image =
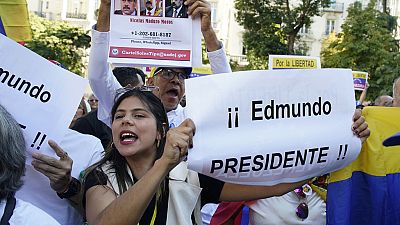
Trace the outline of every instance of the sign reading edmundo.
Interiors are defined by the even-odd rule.
[[[317,69],[307,70],[248,71],[189,79],[186,84],[187,110],[187,116],[192,119],[196,125],[196,133],[194,139],[194,148],[189,151],[188,160],[189,168],[212,177],[228,182],[257,185],[271,185],[283,182],[295,182],[337,170],[347,165],[357,157],[361,148],[359,139],[354,136],[351,130],[352,118],[354,111],[354,93],[351,70],[343,69]],[[204,86],[209,88],[204,92]]]
[[[87,80],[62,68],[57,66],[33,52],[8,38],[0,34],[0,104],[6,108],[13,116],[20,125],[23,131],[25,137],[27,149],[30,152],[38,151],[51,156],[55,155],[54,150],[51,149],[47,143],[50,138],[57,142],[61,141],[77,109],[85,88],[89,84]],[[26,163],[30,163],[29,157]]]
[[[321,68],[320,58],[318,57],[301,56],[291,55],[269,55],[269,61],[268,68],[269,70],[286,69],[316,69]]]

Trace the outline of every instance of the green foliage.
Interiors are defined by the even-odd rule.
[[[369,82],[370,86],[368,90],[368,99],[373,99],[378,96],[386,94],[391,95],[392,84],[394,79],[400,74],[399,58],[400,60],[399,49],[391,32],[390,21],[387,15],[375,9],[376,0],[372,0],[366,9],[362,9],[362,5],[357,2],[348,9],[348,16],[345,22],[342,26],[343,33],[339,34],[337,38],[329,40],[329,46],[321,51],[323,67],[336,68],[350,68],[354,70],[369,72]]]
[[[252,62],[251,59],[257,59],[257,61],[265,61],[260,64],[267,64],[266,60],[269,54],[296,54],[294,46],[296,39],[298,39],[298,33],[303,26],[309,27],[312,22],[311,18],[320,14],[320,10],[324,7],[329,6],[330,0],[302,0],[298,1],[292,0],[290,4],[289,0],[235,0],[235,6],[237,10],[237,21],[243,26],[245,30],[243,38],[246,49],[250,52],[250,64],[258,65],[261,62]],[[297,1],[298,5],[294,5]]]
[[[33,51],[45,58],[55,60],[61,63],[69,70],[79,75],[82,75],[84,70],[84,66],[82,62],[82,57],[86,56],[85,49],[90,46],[90,36],[81,28],[73,26],[65,22],[55,21],[50,21],[32,14],[31,13],[30,19],[33,36],[32,37],[32,41],[26,43],[26,46]]]
[[[208,58],[206,46],[204,40],[202,40],[202,63],[203,65],[207,65],[209,64],[209,60]]]

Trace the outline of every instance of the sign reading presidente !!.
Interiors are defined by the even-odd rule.
[[[360,151],[360,140],[354,136],[351,130],[352,118],[354,111],[354,94],[351,70],[339,69],[306,70],[248,71],[189,79],[186,84],[187,109],[187,116],[192,119],[196,125],[196,134],[194,138],[194,149],[189,151],[188,160],[190,168],[201,173],[229,182],[258,185],[271,185],[283,182],[294,182],[334,171],[344,167],[354,160]],[[203,87],[211,87],[205,93]],[[329,84],[329,88],[325,85],[320,84]]]
[[[192,57],[201,57],[201,52],[193,51],[193,42],[197,43],[193,37],[193,26],[199,29],[200,24],[195,22],[187,15],[187,6],[182,3],[185,1],[173,1],[163,2],[152,0],[148,1],[142,0],[132,1],[112,0],[110,22],[110,39],[109,62],[119,64],[130,64],[147,66],[150,65],[191,67],[193,62]],[[199,54],[195,56],[192,54]]]
[[[316,69],[321,68],[320,59],[319,57],[298,56],[292,55],[269,55],[269,61],[268,68],[269,70],[286,69]]]
[[[0,104],[4,106],[14,117],[20,125],[23,130],[29,152],[38,151],[50,155],[55,155],[54,151],[47,144],[48,139],[52,139],[59,142],[63,136],[76,111],[83,94],[84,88],[88,85],[88,81],[62,68],[57,66],[4,36],[0,34]]]

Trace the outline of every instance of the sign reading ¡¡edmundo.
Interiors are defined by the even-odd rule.
[[[284,182],[294,182],[334,171],[344,167],[354,160],[360,152],[360,140],[354,136],[351,129],[353,112],[355,108],[354,93],[351,70],[341,69],[316,69],[307,70],[249,71],[203,77],[191,79],[186,82],[187,114],[196,124],[196,133],[194,139],[194,148],[190,150],[188,158],[189,168],[204,174],[229,182],[257,185],[271,185]]]

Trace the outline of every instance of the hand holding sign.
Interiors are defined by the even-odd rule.
[[[195,132],[195,125],[191,119],[186,119],[177,127],[169,130],[166,135],[166,143],[164,148],[164,152],[162,158],[167,161],[170,168],[171,169],[179,163],[183,157],[187,156],[188,148],[193,148],[193,136]]]
[[[184,4],[188,6],[188,14],[192,16],[194,18],[198,16],[200,16],[201,20],[201,30],[204,31],[208,31],[212,29],[211,24],[211,7],[209,3],[207,1],[203,0],[186,0]]]
[[[369,130],[367,122],[366,122],[364,117],[362,116],[362,112],[360,109],[356,109],[356,110],[353,116],[353,121],[352,130],[355,135],[359,138],[360,138],[363,143],[366,139],[366,138],[370,136],[370,130]]]
[[[50,139],[48,143],[60,159],[58,159],[36,152],[32,154],[33,159],[32,164],[35,169],[44,175],[49,178],[51,188],[58,193],[63,193],[67,189],[70,182],[72,178],[71,173],[73,161],[68,155],[57,143]]]

